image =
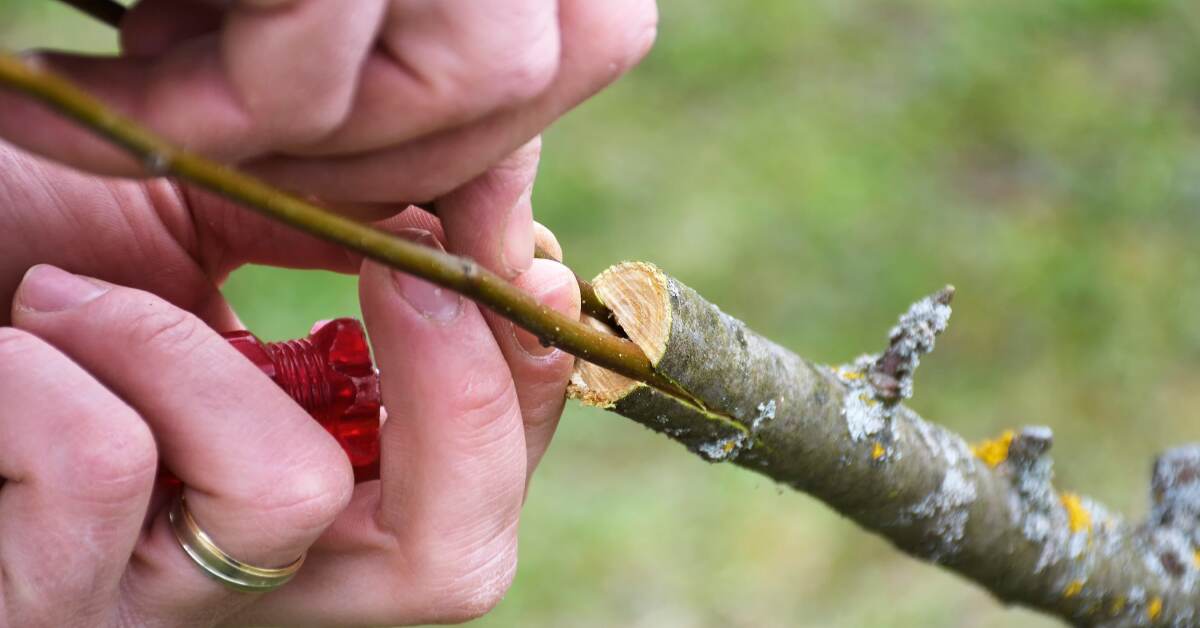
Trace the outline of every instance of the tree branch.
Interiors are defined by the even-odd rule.
[[[578,363],[570,394],[587,404],[607,408],[677,440],[709,462],[729,461],[816,497],[913,556],[945,566],[981,584],[1004,602],[1029,606],[1085,626],[1195,626],[1200,624],[1200,444],[1174,450],[1161,457],[1154,473],[1155,509],[1144,524],[1132,526],[1094,501],[1053,488],[1049,428],[1032,427],[971,447],[953,432],[927,422],[897,400],[911,396],[913,372],[950,319],[950,288],[914,304],[891,332],[887,350],[838,367],[814,365],[752,331],[649,263],[625,263],[608,269],[594,281],[595,289],[633,341],[643,348],[657,370],[706,403],[708,412],[684,406],[645,385]]]
[[[316,207],[239,172],[182,151],[112,111],[64,81],[0,53],[0,87],[14,89],[48,105],[139,157],[150,175],[171,174],[234,200],[253,210],[460,293],[491,308],[555,346],[579,356],[570,393],[585,403],[608,408],[679,441],[708,461],[730,461],[815,496],[912,555],[950,568],[986,587],[1003,601],[1022,604],[1089,626],[1194,626],[1200,618],[1200,555],[1200,445],[1165,453],[1154,469],[1155,510],[1144,524],[1133,527],[1089,499],[1056,491],[1051,483],[1050,431],[1030,427],[971,448],[958,435],[926,422],[898,401],[911,396],[913,372],[949,319],[950,290],[918,302],[891,332],[888,350],[839,367],[816,366],[765,339],[649,264],[633,263],[609,268],[593,284],[597,303],[606,304],[628,340],[607,334],[555,313],[472,261],[428,249]]]

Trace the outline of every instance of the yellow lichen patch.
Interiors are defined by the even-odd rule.
[[[1090,532],[1092,528],[1092,518],[1091,514],[1084,506],[1080,497],[1073,493],[1065,492],[1060,495],[1060,500],[1068,516],[1068,523],[1071,533],[1077,533],[1083,531]]]
[[[1007,460],[1009,454],[1009,450],[1015,435],[1012,430],[1005,430],[998,438],[982,442],[972,446],[972,453],[983,461],[990,467],[994,468]]]
[[[1194,564],[1197,569],[1200,569],[1200,550],[1197,550],[1194,554]]]
[[[1068,584],[1063,593],[1063,598],[1071,598],[1077,595],[1082,591],[1084,584],[1083,580],[1075,580]]]
[[[879,443],[875,443],[873,447],[872,454],[872,459],[877,461],[883,458],[886,454],[886,449]]]
[[[737,445],[737,441],[730,439],[722,445],[723,452],[727,454],[733,451],[733,450]]]
[[[1163,607],[1163,600],[1159,597],[1154,597],[1149,603],[1146,610],[1147,617],[1152,621],[1156,621],[1161,614]]]
[[[869,406],[874,406],[879,404],[878,400],[864,392],[859,394],[859,399],[864,403]]]
[[[1125,598],[1122,596],[1118,596],[1113,598],[1109,605],[1109,614],[1113,616],[1119,615],[1124,610],[1126,602]]]
[[[841,377],[847,380],[858,380],[864,377],[863,373],[858,371],[852,371],[840,370],[839,373]]]

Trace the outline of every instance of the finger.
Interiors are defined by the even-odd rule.
[[[588,0],[564,0],[560,3],[561,59],[556,81],[541,95],[527,105],[495,113],[470,124],[424,136],[395,147],[360,154],[326,158],[269,157],[250,164],[250,169],[287,188],[304,190],[328,199],[361,202],[422,202],[435,199],[462,185],[536,136],[555,119],[613,81],[637,63],[650,49],[656,34],[657,12],[653,0],[613,0],[601,3]]]
[[[173,188],[164,180],[145,183],[102,179],[38,159],[0,142],[0,221],[5,226],[0,238],[3,261],[0,272],[0,323],[8,324],[11,299],[26,269],[42,261],[69,267],[91,267],[111,281],[141,282],[170,300],[190,309],[199,305],[213,289],[210,279],[202,274],[180,244],[195,240],[188,235],[195,224],[179,203],[170,202]],[[63,246],[64,242],[76,242],[86,237],[87,246]]]
[[[552,259],[561,263],[563,260],[563,250],[555,235],[547,227],[536,221],[533,223],[534,233],[534,237],[535,251],[539,257]]]
[[[223,12],[216,7],[191,0],[142,0],[127,9],[120,25],[120,43],[122,55],[148,57],[164,54],[172,47],[182,42],[220,29]]]
[[[0,598],[4,601],[1,622],[11,626],[106,625],[117,598],[119,582],[139,534],[154,482],[157,459],[153,435],[134,411],[64,355],[31,334],[11,328],[0,328],[0,474]]]
[[[540,139],[536,138],[482,175],[437,201],[438,215],[446,232],[448,247],[452,252],[469,257],[506,278],[510,279],[526,271],[533,258],[534,238],[531,197],[540,154]]]
[[[89,281],[46,265],[32,268],[18,291],[14,324],[39,335],[81,364],[139,411],[155,433],[164,465],[182,480],[190,507],[199,524],[223,550],[250,564],[272,567],[288,564],[301,554],[345,506],[353,489],[348,460],[331,437],[262,372],[198,319],[144,292]],[[201,572],[179,548],[163,512],[158,515],[144,545],[140,546],[124,586],[133,612],[140,616],[177,616],[202,610],[220,615],[253,598],[228,592]]]
[[[388,419],[383,428],[382,485],[378,519],[382,527],[394,535],[407,560],[434,570],[499,571],[510,578],[515,559],[516,525],[525,483],[525,446],[519,404],[507,364],[477,307],[457,294],[368,261],[361,272],[360,288],[364,317],[376,349]],[[438,245],[430,233],[410,230],[404,235],[432,246]]]
[[[100,178],[34,157],[0,142],[0,211],[5,229],[0,235],[4,263],[0,267],[0,324],[9,324],[9,305],[26,269],[40,262],[68,269],[82,269],[109,282],[151,291],[181,308],[196,313],[218,329],[221,319],[206,315],[226,308],[216,284],[246,262],[356,273],[362,261],[339,246],[331,244],[216,197],[161,178],[143,181]],[[63,242],[75,242],[86,233],[88,246],[63,246]],[[35,232],[39,237],[21,237]],[[397,213],[393,205],[387,213]]]
[[[267,217],[248,210],[244,207],[212,193],[189,186],[182,186],[182,213],[187,222],[188,235],[184,242],[190,255],[202,266],[206,276],[219,283],[233,271],[247,264],[258,264],[289,268],[325,270],[349,274],[356,274],[361,264],[361,255],[338,244],[329,242]],[[372,217],[378,220],[393,216],[403,210],[403,205],[373,206]]]
[[[313,238],[286,225],[245,212],[242,208],[230,205],[225,208],[239,215],[220,230],[224,249],[214,258],[218,263],[214,276],[222,277],[236,268],[248,263],[305,269],[313,269],[358,274],[364,258],[361,253]],[[438,217],[416,206],[409,206],[398,212],[395,205],[384,206],[379,205],[376,215],[388,215],[374,222],[373,226],[391,233],[410,227],[433,233],[440,243],[447,240]]]
[[[380,35],[380,46],[364,62],[357,98],[343,125],[330,135],[294,153],[313,155],[345,154],[379,149],[442,129],[464,124],[500,109],[515,107],[543,93],[555,78],[560,58],[557,0],[510,0],[506,2],[479,2],[475,0],[404,0],[393,2]]]
[[[185,148],[231,162],[284,146],[308,144],[326,135],[342,124],[354,100],[361,63],[370,50],[385,9],[385,0],[359,0],[350,4],[319,0],[295,0],[282,9],[263,9],[243,3],[233,5],[224,15],[221,32],[188,40],[158,57],[100,58],[58,54],[42,55],[35,60],[68,77],[100,99]],[[24,103],[14,93],[0,95],[0,134],[29,149],[95,172],[117,174],[140,174],[135,164],[82,133],[78,128]]]
[[[527,455],[527,474],[531,475],[549,444],[555,431],[565,403],[565,391],[574,363],[573,356],[554,348],[543,345],[537,337],[491,311],[485,311],[485,315],[512,374],[523,417]],[[516,286],[532,295],[541,303],[573,319],[578,319],[580,314],[580,298],[578,286],[573,273],[557,261],[535,259],[530,269],[513,282]]]

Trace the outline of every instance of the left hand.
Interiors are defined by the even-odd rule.
[[[11,320],[0,307],[0,324],[12,322],[0,342],[0,379],[28,390],[58,390],[41,424],[69,426],[87,416],[97,439],[58,440],[48,431],[38,448],[58,447],[56,456],[8,458],[20,468],[0,468],[12,480],[0,490],[0,569],[7,573],[0,610],[21,617],[22,604],[41,604],[32,616],[51,624],[95,613],[96,624],[206,625],[218,622],[262,624],[388,624],[460,621],[483,614],[500,599],[515,573],[517,520],[530,474],[554,432],[572,359],[559,351],[539,349],[532,338],[472,303],[202,194],[161,179],[141,182],[105,180],[50,165],[0,145],[0,304],[15,292]],[[229,271],[249,262],[360,273],[362,304],[384,381],[383,479],[350,488],[348,466],[328,436],[215,334],[239,325],[217,287]],[[164,520],[162,499],[143,495],[146,455],[122,459],[121,450],[99,447],[118,421],[145,421],[163,458],[185,482],[215,499],[201,521],[218,543],[245,560],[277,564],[311,544],[308,561],[294,582],[262,597],[230,592],[207,578],[180,550]],[[537,146],[532,146],[455,193],[464,206],[527,204]],[[579,315],[578,292],[570,272],[556,262],[523,260],[528,269],[513,282],[569,316]],[[419,239],[455,242],[431,215],[412,208],[389,220],[385,227]],[[38,301],[73,282],[103,293],[68,307],[46,310]],[[29,547],[73,562],[11,562]],[[109,502],[88,502],[122,481],[120,517]],[[98,280],[42,268],[21,277],[35,263],[48,263]],[[57,503],[74,482],[96,487]],[[76,519],[63,519],[64,503],[80,505]],[[38,564],[55,566],[47,573],[29,571]],[[31,416],[1,413],[0,422]],[[83,469],[90,455],[105,462]]]

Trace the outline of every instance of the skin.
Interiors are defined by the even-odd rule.
[[[518,519],[529,478],[555,430],[572,361],[474,304],[168,180],[116,179],[81,173],[37,156],[108,175],[138,174],[127,158],[22,100],[0,93],[0,257],[0,580],[0,626],[287,624],[387,625],[462,621],[484,614],[500,600],[515,574]],[[654,3],[637,0],[512,0],[502,3],[361,0],[346,4],[326,0],[224,1],[146,0],[134,8],[121,29],[125,55],[109,59],[48,55],[37,57],[181,144],[240,165],[419,242],[473,257],[561,312],[578,317],[579,295],[571,273],[555,261],[532,259],[533,245],[560,252],[551,234],[532,221],[531,192],[540,150],[537,134],[551,121],[619,76],[646,52],[654,36]],[[218,289],[227,274],[247,263],[358,273],[365,321],[381,371],[386,412],[381,480],[354,486],[345,456],[326,433],[217,334],[240,326]],[[231,592],[205,576],[178,547],[164,515],[171,496],[154,483],[160,463],[181,478],[195,518],[223,549],[249,564],[282,565],[306,551],[309,558],[293,583],[263,597]],[[408,204],[436,198],[441,220]]]

